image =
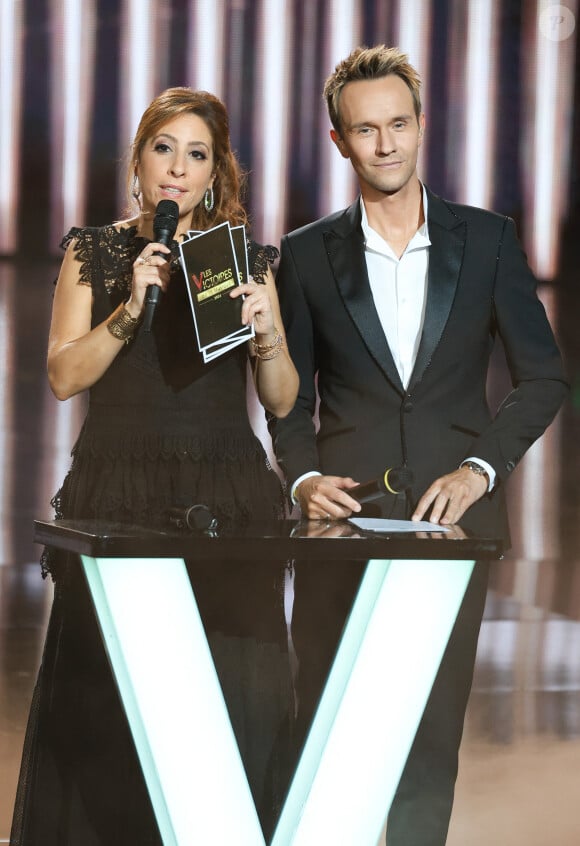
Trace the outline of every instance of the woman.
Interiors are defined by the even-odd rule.
[[[227,220],[233,225],[248,223],[240,201],[241,174],[231,149],[225,107],[214,95],[175,87],[159,95],[144,112],[133,145],[128,184],[139,209],[132,218],[100,228],[72,229],[63,241],[66,251],[56,287],[48,351],[48,376],[53,393],[62,400],[89,389],[89,411],[73,452],[72,467],[53,503],[57,518],[93,518],[165,526],[170,507],[204,502],[222,525],[283,515],[282,488],[249,424],[246,408],[247,351],[240,347],[205,365],[196,347],[194,326],[178,254],[178,243],[191,230],[204,230]],[[27,734],[11,840],[13,846],[159,845],[158,831],[78,563],[49,549],[42,564],[55,580],[55,597]],[[290,713],[290,691],[283,606],[283,566],[263,568],[202,561],[189,570],[264,830],[271,830],[284,790],[283,726]],[[276,417],[289,413],[297,393],[297,374],[287,352],[270,263],[277,251],[248,241],[251,280],[232,291],[231,297],[244,296],[240,319],[255,326],[255,339],[248,344],[259,399]],[[176,201],[180,212],[174,241],[169,248],[153,240],[153,220],[158,202],[169,199]],[[152,284],[162,289],[151,332],[141,330],[146,292]],[[243,681],[256,666],[262,668],[259,694]]]

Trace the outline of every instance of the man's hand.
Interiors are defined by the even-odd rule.
[[[361,511],[361,505],[345,492],[358,485],[351,477],[344,477],[316,475],[309,477],[300,483],[295,492],[295,496],[300,506],[303,516],[312,519],[343,519],[349,517],[352,513]]]
[[[453,472],[435,480],[421,498],[411,519],[417,521],[422,520],[428,509],[432,506],[431,514],[428,519],[433,523],[450,524],[455,524],[471,506],[486,493],[488,486],[487,476],[483,475],[478,475],[466,467],[462,467]]]

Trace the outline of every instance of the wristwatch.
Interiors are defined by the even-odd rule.
[[[486,477],[488,483],[489,485],[489,475],[486,470],[482,466],[475,462],[470,460],[462,462],[461,467],[466,467],[470,470],[477,475],[481,475]]]

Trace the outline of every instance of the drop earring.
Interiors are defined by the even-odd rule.
[[[209,186],[206,190],[204,197],[204,207],[207,212],[211,212],[214,206],[214,197],[213,186]]]
[[[135,201],[139,202],[140,192],[141,194],[138,178],[136,173],[133,178],[131,193],[132,196]]]

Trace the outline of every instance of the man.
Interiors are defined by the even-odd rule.
[[[289,349],[301,377],[297,406],[286,419],[270,421],[277,457],[303,514],[311,519],[346,518],[361,507],[348,491],[357,483],[380,477],[387,467],[407,466],[415,478],[410,490],[399,496],[385,495],[376,514],[459,525],[481,536],[509,539],[503,485],[526,451],[552,420],[567,392],[560,356],[512,221],[497,214],[444,201],[422,185],[417,174],[417,158],[425,129],[418,74],[398,49],[380,47],[355,49],[326,81],[325,95],[332,124],[331,139],[356,172],[361,194],[352,206],[283,237],[277,280]],[[458,752],[487,586],[486,567],[477,564],[389,814],[388,846],[441,846],[445,843],[452,804]],[[360,578],[360,569],[331,565],[326,569],[303,564],[296,571],[294,635],[300,662],[299,693],[304,719],[308,722],[320,691],[320,666],[330,663],[343,621]],[[493,417],[485,400],[489,357],[497,334],[504,346],[514,388]],[[313,425],[319,392],[319,432]]]

